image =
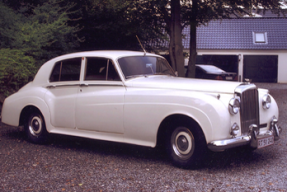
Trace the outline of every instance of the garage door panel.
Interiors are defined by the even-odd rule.
[[[252,79],[252,82],[272,82],[276,83],[277,82],[278,70],[278,56],[276,55],[244,55],[244,66],[243,73],[244,79]]]

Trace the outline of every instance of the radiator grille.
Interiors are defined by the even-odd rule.
[[[240,115],[241,117],[241,128],[242,134],[245,134],[249,132],[249,127],[252,123],[253,124],[259,125],[259,109],[258,94],[258,90],[256,89],[248,89],[243,92],[242,92],[240,97],[241,97]]]

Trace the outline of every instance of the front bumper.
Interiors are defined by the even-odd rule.
[[[280,133],[282,132],[282,128],[277,125],[278,120],[274,118],[273,118],[270,124],[270,128],[267,132],[263,133],[260,133],[260,132],[257,125],[253,124],[249,126],[249,133],[246,135],[241,136],[232,138],[230,139],[221,140],[213,141],[208,144],[208,148],[212,151],[216,152],[221,151],[223,151],[227,149],[236,147],[240,146],[249,145],[251,145],[249,146],[256,149],[258,146],[258,140],[270,136],[274,136],[275,141],[279,139],[280,137]]]

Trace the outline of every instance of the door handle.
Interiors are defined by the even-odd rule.
[[[56,85],[50,85],[45,88],[51,89],[52,88],[56,88]]]
[[[80,87],[88,87],[90,85],[86,84],[80,84]]]

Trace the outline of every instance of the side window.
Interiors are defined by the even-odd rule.
[[[86,71],[85,80],[107,80],[111,81],[115,80],[116,81],[120,80],[120,79],[112,63],[109,59],[101,58],[97,58],[89,57],[88,59],[87,57],[87,62]]]
[[[65,81],[79,81],[80,77],[81,63],[81,58],[72,58],[74,59],[69,59],[60,61],[56,63],[51,74],[50,78],[50,82]]]
[[[109,65],[108,72],[108,76],[107,80],[114,81],[119,81],[121,80],[114,66],[110,60]]]

